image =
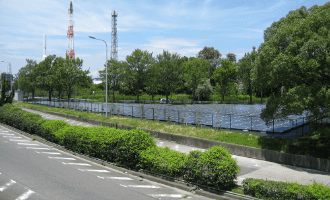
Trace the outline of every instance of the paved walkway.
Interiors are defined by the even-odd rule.
[[[298,167],[286,165],[260,160],[233,155],[231,156],[236,159],[238,164],[242,170],[237,177],[237,181],[238,185],[241,185],[243,180],[247,178],[252,178],[279,181],[297,182],[300,184],[306,184],[304,185],[312,184],[314,180],[318,183],[321,183],[330,187],[330,173]],[[190,151],[195,150],[206,151],[204,149],[183,145],[168,141],[163,140],[155,139],[157,146],[164,147],[168,146],[171,149],[188,154]],[[45,119],[51,120],[56,119],[63,120],[72,125],[78,125],[88,127],[95,127],[95,125],[84,122],[77,121],[61,117],[54,115],[47,114],[42,112],[29,109],[23,107],[23,110],[39,114]]]

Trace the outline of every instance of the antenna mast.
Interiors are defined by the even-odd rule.
[[[112,24],[111,42],[111,53],[110,58],[117,60],[118,60],[118,48],[117,31],[117,20],[118,12],[117,10],[113,10],[112,15],[112,21],[111,26]]]
[[[74,25],[73,17],[73,13],[72,0],[70,3],[70,9],[68,9],[69,19],[69,23],[67,35],[68,43],[67,42],[66,56],[71,56],[71,58],[73,58],[75,57],[74,46],[74,33],[73,29]]]

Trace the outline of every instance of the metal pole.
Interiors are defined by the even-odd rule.
[[[153,110],[153,122],[154,120],[154,108],[152,108]]]
[[[179,116],[180,112],[178,109],[178,125],[180,121],[179,118],[180,120]]]
[[[212,115],[212,129],[213,127],[213,122],[214,124],[213,119],[213,112]]]
[[[273,119],[273,138],[274,136],[274,117]]]
[[[132,119],[133,117],[133,105],[132,107]]]
[[[103,40],[105,42],[106,46],[106,112],[107,110],[108,111],[107,96],[107,76],[108,72],[107,61],[108,59],[107,54],[108,56],[107,49],[107,43]],[[106,119],[107,117],[107,112],[106,113]]]
[[[230,116],[230,132],[231,130],[231,114]]]
[[[251,117],[251,132],[252,130],[252,115]]]

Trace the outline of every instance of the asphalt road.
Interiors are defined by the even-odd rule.
[[[185,198],[205,200],[209,198],[199,196],[192,193],[181,190],[127,174],[123,172],[88,161],[38,142],[6,128],[0,125],[0,200],[10,200],[14,199],[19,200],[37,200],[41,199],[62,200],[81,200],[126,199],[142,200],[153,199],[178,199]]]
[[[296,182],[303,185],[313,184],[313,181],[316,181],[317,183],[321,183],[330,187],[330,173],[309,169],[299,167],[280,164],[256,159],[233,155],[231,156],[236,159],[238,164],[241,168],[242,171],[237,175],[237,184],[241,185],[243,180],[247,178],[254,178],[267,180]],[[160,140],[155,137],[156,144],[161,147],[167,146],[174,150],[188,154],[192,150],[196,150],[205,151],[205,149],[201,149],[194,147],[178,144],[170,141]],[[53,115],[51,115],[41,112],[25,108],[22,109],[39,114],[46,119],[58,119],[63,120],[67,122],[72,125],[91,126],[96,126],[85,122],[81,122]]]

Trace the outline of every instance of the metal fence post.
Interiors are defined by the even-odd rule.
[[[153,110],[153,122],[154,120],[154,108],[152,108]]]
[[[251,117],[251,132],[252,130],[252,115]]]
[[[164,109],[164,119],[166,122],[166,109]]]
[[[231,130],[231,114],[230,116],[230,132]]]
[[[273,138],[274,136],[274,117],[273,119]]]
[[[180,116],[180,111],[178,109],[178,125],[179,123],[180,119],[179,121],[180,117],[179,114]]]
[[[213,112],[212,114],[212,130],[213,128]]]
[[[133,117],[133,105],[132,107],[132,119]]]

